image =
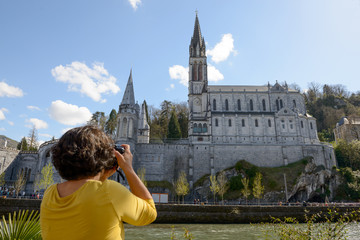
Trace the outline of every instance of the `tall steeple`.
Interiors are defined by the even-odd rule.
[[[191,39],[191,42],[189,50],[190,52],[190,57],[201,57],[205,56],[205,43],[204,39],[201,34],[201,31],[197,13],[196,12],[196,17],[194,26],[194,30],[193,35]]]
[[[135,105],[134,89],[133,87],[132,70],[131,68],[129,78],[127,84],[123,97],[121,104],[122,105]]]

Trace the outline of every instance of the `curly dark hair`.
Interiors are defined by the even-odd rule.
[[[52,148],[52,162],[61,177],[67,180],[76,180],[94,176],[96,175],[104,169],[107,170],[113,168],[117,163],[113,151],[114,141],[96,126],[90,125],[86,125],[86,126],[74,128],[66,132]]]

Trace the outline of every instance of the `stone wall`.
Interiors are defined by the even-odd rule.
[[[325,213],[328,211],[328,207],[318,207],[312,206],[308,207],[298,206],[244,206],[228,205],[224,206],[198,205],[180,205],[176,204],[172,205],[164,204],[160,204],[156,206],[158,212],[158,216],[155,223],[184,223],[188,224],[197,223],[227,224],[234,223],[254,223],[267,222],[271,221],[271,216],[280,218],[287,217],[296,217],[300,222],[304,221],[305,210],[309,211],[310,215],[321,212]],[[0,217],[21,209],[28,210],[39,210],[40,208],[41,200],[2,199],[0,199]],[[336,208],[338,213],[344,213],[346,212],[360,209],[359,207],[349,206],[337,206]]]
[[[19,152],[20,151],[15,149],[9,148],[0,147],[0,174],[5,171],[5,170],[11,164],[18,154]]]

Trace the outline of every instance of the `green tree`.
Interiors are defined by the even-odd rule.
[[[93,113],[92,117],[88,123],[89,124],[95,125],[99,127],[103,130],[105,130],[106,121],[107,119],[104,112],[95,111],[97,112]]]
[[[180,139],[181,137],[181,133],[180,126],[174,109],[171,113],[171,115],[168,126],[168,133],[167,138],[170,139]]]
[[[249,185],[249,179],[245,177],[246,178],[242,178],[241,181],[242,185],[243,183],[243,188],[241,190],[241,194],[245,197],[246,201],[246,205],[247,203],[249,195],[250,197],[251,191]]]
[[[182,196],[182,200],[184,204],[184,196],[188,194],[189,190],[189,184],[186,177],[186,173],[183,171],[181,171],[181,172],[177,180],[176,180],[174,185],[175,191],[178,196]]]
[[[222,204],[224,204],[223,197],[225,193],[226,193],[229,188],[229,185],[228,180],[224,171],[221,171],[217,179],[218,184],[219,188],[218,193],[221,197],[222,199]]]
[[[26,151],[28,150],[28,146],[27,141],[25,137],[23,137],[17,146],[17,149],[22,151]]]
[[[256,199],[258,199],[258,203],[260,202],[260,198],[261,199],[264,192],[264,186],[262,184],[262,174],[258,172],[257,171],[255,178],[254,177],[253,188],[253,194]]]
[[[214,198],[214,205],[216,202],[216,195],[219,191],[219,185],[217,181],[216,175],[210,175],[210,190],[213,194]]]
[[[41,172],[41,176],[36,179],[35,185],[39,190],[43,189],[45,190],[54,183],[53,178],[53,168],[51,163],[50,162],[42,168]]]
[[[105,132],[110,135],[112,135],[116,132],[117,122],[117,113],[115,109],[111,109],[113,110],[111,111],[108,119],[106,122],[105,127]]]

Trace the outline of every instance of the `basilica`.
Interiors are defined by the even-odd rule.
[[[131,71],[124,94],[118,110],[117,129],[114,139],[117,143],[129,143],[133,152],[135,169],[145,168],[147,181],[164,181],[173,182],[178,176],[181,171],[185,172],[191,187],[201,177],[208,174],[214,174],[226,168],[233,166],[240,160],[245,160],[255,165],[269,167],[284,166],[308,156],[313,157],[315,165],[321,165],[328,169],[337,164],[332,146],[319,141],[317,134],[316,119],[307,114],[304,98],[300,92],[278,83],[265,83],[261,86],[245,85],[208,85],[206,48],[204,38],[201,32],[198,16],[196,15],[193,34],[189,47],[189,69],[188,100],[189,116],[188,139],[182,139],[168,143],[151,143],[150,138],[150,127],[146,120],[145,105],[139,106],[135,100],[132,72]],[[41,146],[38,153],[19,153],[6,170],[6,181],[15,181],[15,173],[21,170],[29,172],[27,189],[31,191],[36,176],[40,174],[42,168],[51,159],[50,148],[56,141],[45,143]],[[55,181],[61,181],[60,177],[56,174]]]

